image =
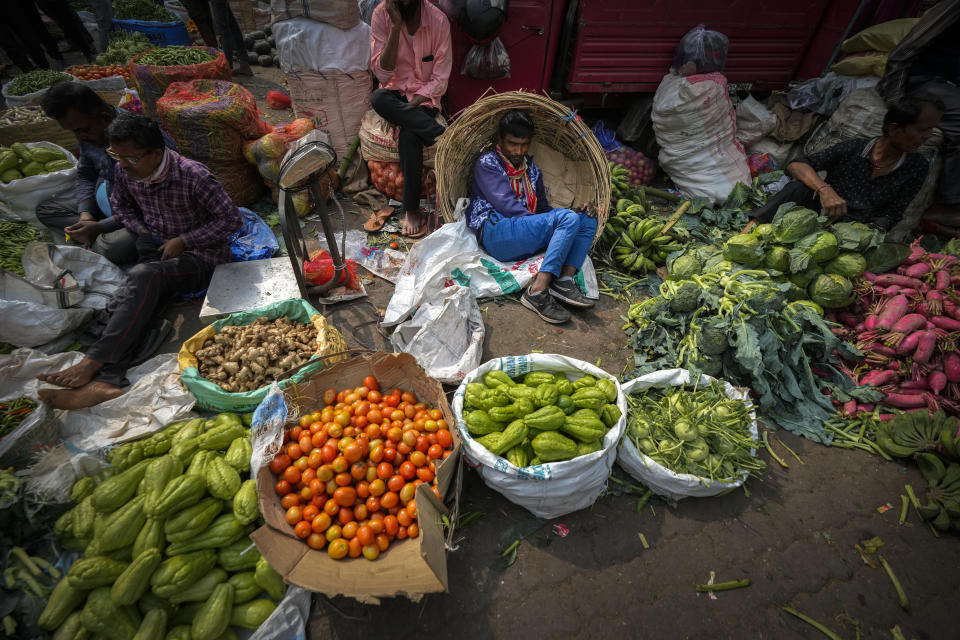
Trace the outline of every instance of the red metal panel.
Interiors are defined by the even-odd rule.
[[[508,3],[507,20],[500,30],[500,37],[511,59],[511,77],[490,82],[474,79],[460,74],[464,58],[472,45],[457,24],[452,25],[452,35],[454,64],[449,83],[447,94],[449,108],[455,113],[472,104],[490,87],[499,92],[523,89],[533,91],[547,90],[553,69],[557,44],[560,36],[565,5],[564,0],[512,0]]]
[[[832,53],[843,37],[846,29],[853,17],[861,0],[831,0],[823,18],[795,74],[794,79],[799,80],[804,80],[821,75]]]
[[[782,88],[793,78],[830,0],[816,0],[806,3],[774,3],[767,0],[736,0],[724,3],[691,0],[684,2],[661,0],[580,0],[576,41],[567,89],[574,92],[654,91],[669,68],[677,43],[688,30],[701,23],[728,36],[730,44],[725,73],[731,82],[751,82],[758,88]]]

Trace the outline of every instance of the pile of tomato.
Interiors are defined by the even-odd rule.
[[[420,534],[415,494],[418,486],[427,483],[440,499],[437,483],[437,467],[453,450],[453,438],[441,411],[418,400],[414,393],[396,388],[382,392],[376,379],[369,375],[359,387],[341,390],[327,389],[323,395],[323,407],[301,417],[296,425],[286,430],[283,448],[270,463],[271,471],[278,477],[275,488],[294,534],[314,549],[325,549],[332,559],[360,557],[375,560],[396,540],[416,537]]]
[[[122,76],[127,80],[132,79],[132,75],[129,69],[126,65],[106,65],[102,66],[94,65],[76,65],[68,68],[66,72],[82,80],[91,80],[105,78],[115,76]]]

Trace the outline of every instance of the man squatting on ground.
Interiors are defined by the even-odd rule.
[[[117,161],[115,185],[110,200],[111,210],[125,228],[137,234],[138,263],[130,269],[126,283],[108,304],[106,327],[80,362],[60,372],[39,376],[40,380],[69,389],[41,389],[38,393],[40,399],[57,408],[74,409],[91,406],[119,396],[127,383],[126,374],[141,338],[161,302],[171,294],[194,294],[207,288],[216,265],[231,261],[228,236],[241,227],[241,216],[236,206],[221,185],[205,166],[166,147],[158,125],[144,115],[124,114],[113,120],[107,129],[108,153]]]

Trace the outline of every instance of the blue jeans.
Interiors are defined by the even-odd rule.
[[[493,211],[484,224],[482,238],[483,248],[493,257],[503,263],[527,258],[547,248],[539,271],[559,276],[563,266],[572,266],[579,270],[583,264],[597,228],[597,220],[584,213],[579,213],[566,209],[554,209],[545,213],[509,218]]]

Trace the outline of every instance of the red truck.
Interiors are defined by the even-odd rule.
[[[815,0],[809,3],[773,3],[766,0],[734,0],[730,2],[706,2],[698,0],[510,0],[499,36],[511,58],[511,77],[492,82],[473,79],[460,74],[460,65],[472,44],[457,24],[453,26],[454,67],[448,89],[449,108],[455,113],[473,102],[489,87],[499,91],[523,89],[535,91],[548,90],[585,95],[598,101],[606,94],[654,92],[670,65],[677,43],[688,30],[701,23],[728,36],[730,44],[725,73],[731,83],[746,83],[759,90],[783,89],[792,81],[819,76],[857,15],[861,0]]]

